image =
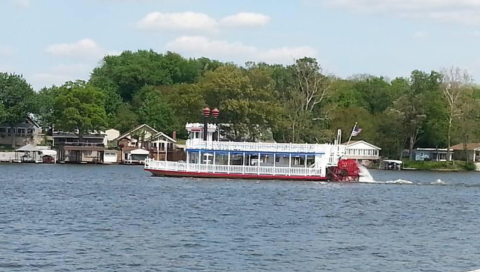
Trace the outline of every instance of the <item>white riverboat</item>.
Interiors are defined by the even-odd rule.
[[[190,136],[186,143],[186,161],[177,162],[161,161],[147,159],[145,163],[145,170],[157,176],[213,178],[248,179],[291,180],[318,181],[359,181],[360,171],[355,160],[342,160],[346,147],[340,144],[340,130],[337,139],[333,144],[297,144],[218,141],[216,136],[217,126],[212,124],[187,124],[186,128]],[[205,133],[204,127],[208,128]]]

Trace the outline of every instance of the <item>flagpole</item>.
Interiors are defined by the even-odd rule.
[[[354,132],[357,125],[357,122],[355,122],[355,124],[353,128],[349,137],[349,139],[347,145],[348,146],[349,146],[351,139],[353,135],[353,131]]]

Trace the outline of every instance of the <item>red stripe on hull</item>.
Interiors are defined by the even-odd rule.
[[[309,181],[326,181],[327,179],[326,177],[314,176],[289,176],[267,175],[238,174],[212,173],[187,172],[171,171],[158,170],[144,169],[150,172],[156,176],[173,177],[180,177],[203,178],[212,178],[235,179],[243,179],[266,180],[286,180]]]

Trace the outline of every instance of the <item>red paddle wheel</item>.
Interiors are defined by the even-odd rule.
[[[356,161],[349,159],[339,161],[337,166],[333,167],[327,168],[327,172],[329,181],[342,182],[358,182],[360,177],[360,170]]]

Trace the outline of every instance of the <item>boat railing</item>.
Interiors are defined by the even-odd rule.
[[[149,170],[155,170],[187,172],[216,173],[238,174],[257,175],[272,175],[295,176],[325,176],[325,169],[318,168],[294,167],[283,167],[261,166],[224,165],[202,164],[188,164],[184,162],[179,162],[157,161],[148,158],[145,162],[145,168]]]
[[[225,142],[205,141],[197,139],[187,140],[187,148],[190,149],[218,150],[233,151],[252,151],[275,152],[298,153],[326,153],[334,145],[328,144],[313,144],[271,143],[242,142]]]

